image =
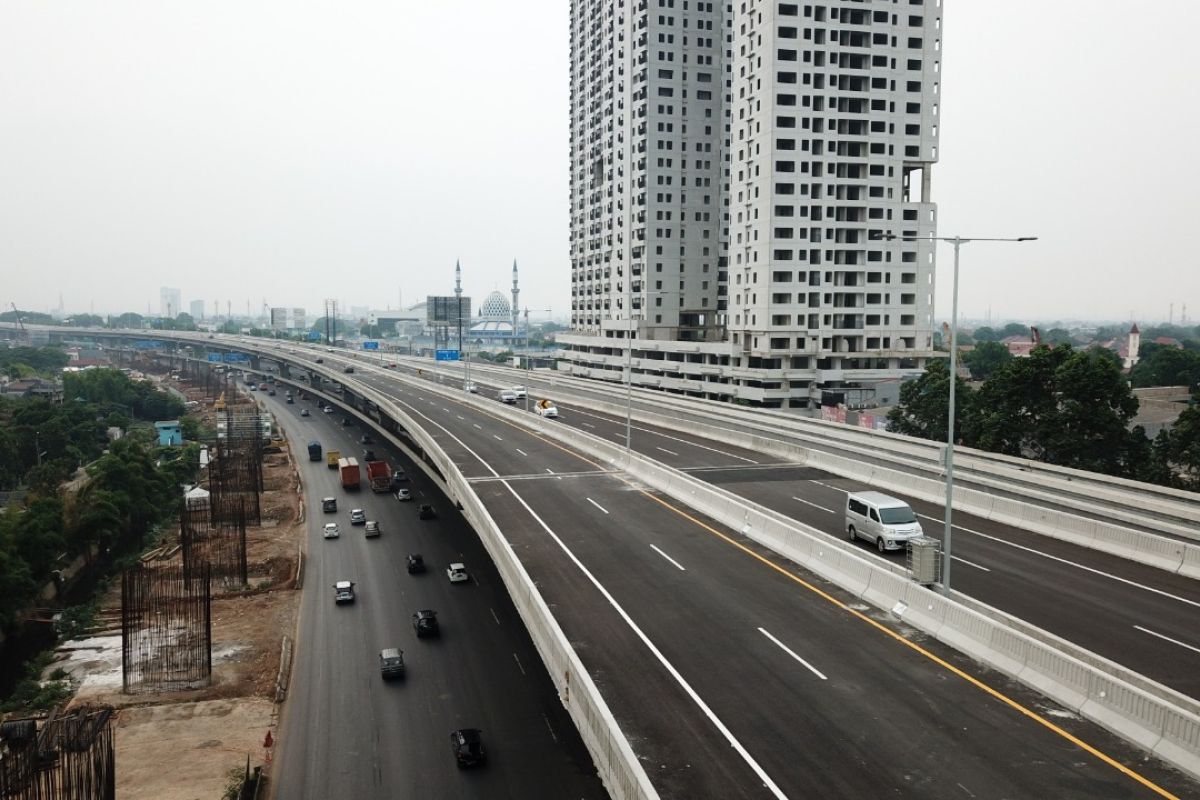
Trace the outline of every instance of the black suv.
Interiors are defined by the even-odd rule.
[[[428,520],[436,518],[436,513],[432,505],[428,504],[421,504],[418,509],[418,517],[423,520]]]
[[[425,566],[422,554],[409,554],[407,557],[407,570],[408,574],[425,573]]]
[[[412,614],[412,624],[418,638],[424,638],[427,636],[437,636],[440,634],[439,625],[435,610],[422,610]]]
[[[343,370],[344,373],[349,374],[356,372],[353,366],[345,366]]]
[[[463,768],[483,764],[486,760],[486,756],[482,742],[481,733],[479,729],[468,728],[452,731],[450,735],[452,750],[455,756],[458,767]]]

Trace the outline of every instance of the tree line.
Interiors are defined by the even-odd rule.
[[[0,629],[9,630],[20,611],[30,605],[37,588],[52,578],[54,571],[94,548],[109,556],[139,548],[149,531],[178,512],[181,484],[196,480],[199,444],[173,448],[159,447],[153,426],[134,422],[178,417],[183,410],[179,400],[155,389],[149,382],[134,382],[118,370],[99,369],[64,375],[64,402],[55,405],[40,398],[0,398],[0,486],[7,489],[27,488],[23,503],[10,502],[0,515]],[[66,490],[62,487],[83,466],[89,478]],[[126,436],[110,443],[106,431],[113,426],[127,428]]]
[[[984,381],[977,389],[956,375],[955,433],[958,443],[981,450],[1037,460],[1052,464],[1192,490],[1200,490],[1200,406],[1193,404],[1183,412],[1173,427],[1150,440],[1141,426],[1130,427],[1139,405],[1115,355],[1099,348],[1078,351],[1069,344],[1035,347],[1028,358],[989,358]],[[887,414],[890,431],[940,441],[947,439],[949,372],[946,361],[932,362],[921,377],[902,386],[899,404]],[[1157,350],[1147,362],[1157,361]]]

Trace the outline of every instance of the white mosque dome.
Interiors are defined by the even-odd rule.
[[[479,314],[480,318],[494,320],[507,320],[511,318],[511,306],[509,301],[503,294],[498,291],[493,291],[484,299],[480,307]]]

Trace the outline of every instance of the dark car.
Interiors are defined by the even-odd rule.
[[[365,525],[366,521],[365,513],[362,509],[356,508],[351,510],[350,517],[351,525]]]
[[[422,554],[409,554],[407,557],[407,570],[408,574],[425,573],[425,566]]]
[[[424,638],[428,636],[438,636],[440,633],[439,625],[435,610],[420,610],[412,615],[412,624],[415,632],[418,638]]]
[[[432,505],[428,504],[420,504],[418,511],[418,515],[420,519],[425,520],[436,519],[436,513]]]
[[[318,357],[315,362],[315,363],[319,364],[323,364],[325,359]]]
[[[375,461],[376,459],[374,451],[371,449],[364,449],[363,453],[365,461]]]
[[[290,395],[289,394],[286,398],[286,403],[289,404],[294,404],[294,397]]]
[[[366,444],[373,444],[373,438],[368,434],[364,433],[360,438],[360,443],[365,445]]]
[[[352,425],[352,421],[350,417],[344,416],[341,421],[341,426],[348,426]]]
[[[309,417],[310,413],[308,409],[302,409],[300,413],[300,416],[305,417]]]
[[[458,767],[463,768],[485,764],[486,756],[482,742],[482,738],[480,729],[467,728],[452,731],[450,737],[452,748]]]
[[[348,374],[353,373],[355,371],[353,366],[348,366],[344,367],[343,372]]]
[[[274,389],[270,389],[268,393],[270,397],[271,396],[276,396],[276,390]]]

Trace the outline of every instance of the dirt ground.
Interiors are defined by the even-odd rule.
[[[278,709],[274,699],[283,639],[294,635],[300,595],[293,585],[304,524],[299,518],[299,482],[285,442],[274,442],[282,451],[264,456],[265,493],[262,498],[262,525],[247,529],[248,588],[231,593],[215,587],[211,610],[213,666],[211,686],[189,691],[125,694],[121,691],[120,594],[119,585],[103,601],[96,628],[84,639],[63,644],[53,667],[67,669],[79,689],[72,703],[105,703],[119,708],[115,730],[117,797],[126,800],[214,800],[222,795],[232,769],[263,766],[269,757],[262,744],[268,731],[274,736]],[[177,563],[177,551],[167,559],[150,563]]]

